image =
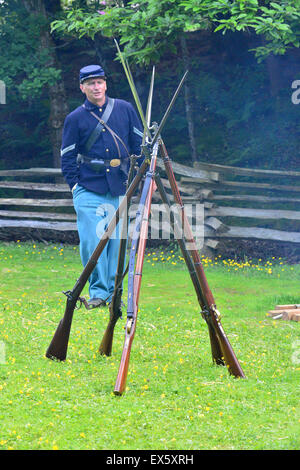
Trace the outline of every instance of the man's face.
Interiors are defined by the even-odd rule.
[[[87,99],[94,104],[101,106],[105,103],[105,95],[107,87],[106,84],[106,80],[105,80],[101,78],[92,78],[85,80],[81,85],[80,83],[80,88],[83,93],[86,94]]]

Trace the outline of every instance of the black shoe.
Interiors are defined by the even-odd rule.
[[[99,308],[97,307],[102,307],[106,306],[106,304],[105,300],[98,298],[92,298],[94,299],[90,299],[87,303],[88,305],[88,309]]]

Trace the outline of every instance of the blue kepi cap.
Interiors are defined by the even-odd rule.
[[[80,83],[89,78],[102,77],[100,78],[106,79],[104,71],[101,66],[97,65],[89,65],[84,67],[80,70],[79,77]]]

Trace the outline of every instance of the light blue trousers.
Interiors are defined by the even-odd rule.
[[[77,224],[80,243],[80,255],[83,266],[86,265],[120,203],[122,196],[112,196],[109,192],[103,195],[97,194],[86,189],[78,185],[73,192],[73,202],[77,217]],[[89,291],[90,299],[100,298],[110,303],[114,288],[114,284],[118,261],[122,221],[121,219],[112,236],[106,245],[89,279]]]

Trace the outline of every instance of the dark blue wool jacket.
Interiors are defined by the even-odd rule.
[[[84,104],[86,108],[80,106],[66,116],[64,125],[62,142],[61,157],[62,172],[66,181],[71,188],[77,183],[88,190],[101,194],[105,194],[109,191],[114,196],[124,195],[126,188],[126,177],[119,167],[108,167],[104,174],[98,174],[92,169],[88,163],[83,163],[77,164],[77,154],[86,154],[85,149],[85,145],[90,135],[99,122],[95,117],[90,114],[89,109],[101,117],[105,110],[107,104],[107,100],[101,109],[86,99]],[[124,141],[127,151],[119,140],[117,140],[122,160],[128,157],[127,149],[130,154],[140,155],[142,139],[134,130],[134,128],[143,131],[141,124],[133,107],[130,103],[119,99],[115,99],[114,107],[106,124]],[[97,140],[93,145],[87,155],[94,158],[108,160],[119,158],[118,150],[113,138],[108,130],[103,130]]]

